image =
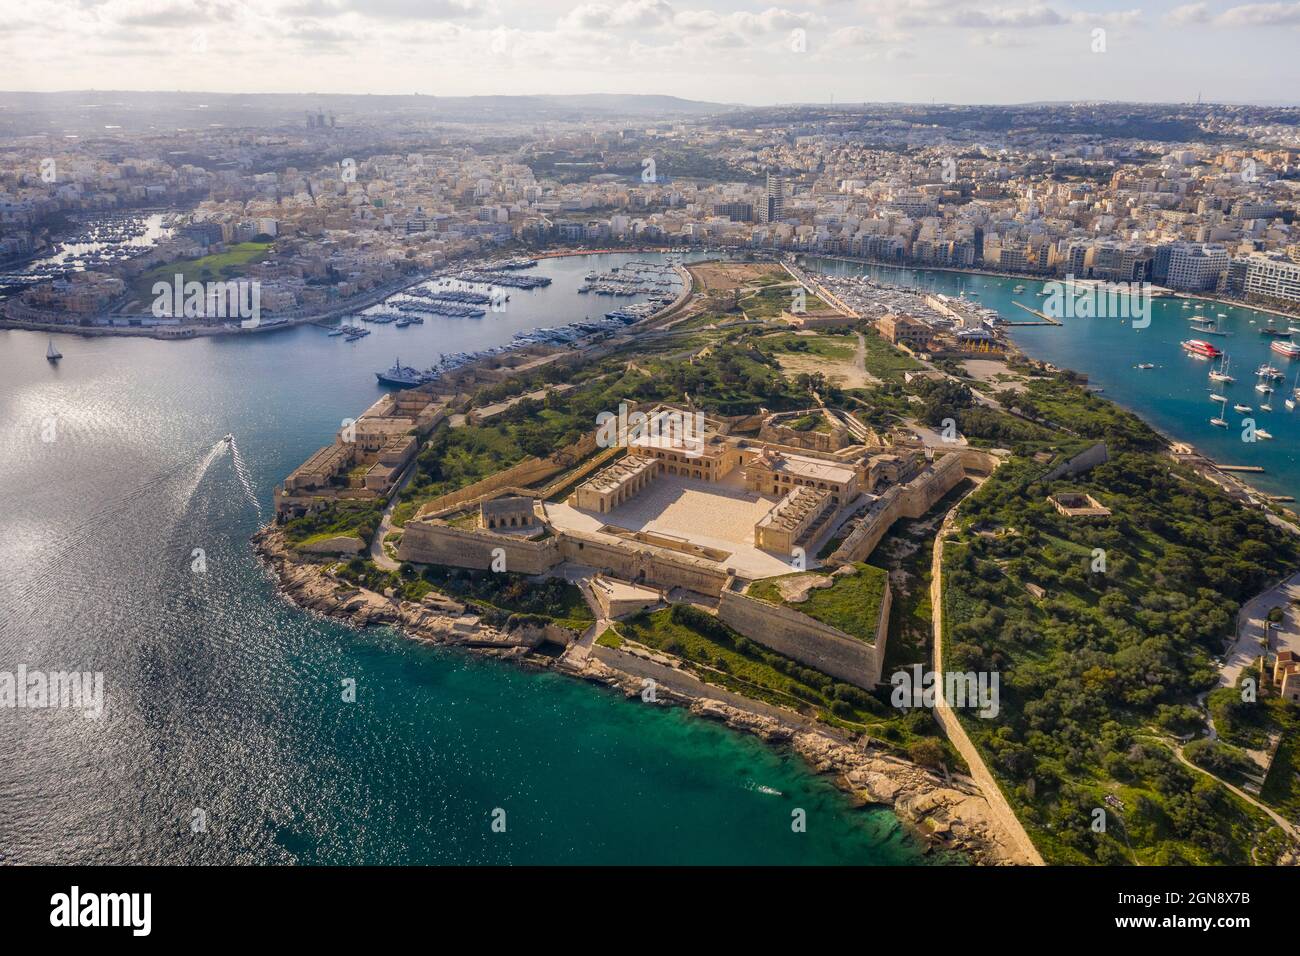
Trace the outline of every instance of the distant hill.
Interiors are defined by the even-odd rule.
[[[656,94],[613,94],[477,96],[310,94],[240,94],[191,92],[65,91],[52,93],[0,92],[0,130],[10,133],[50,132],[54,130],[93,131],[116,127],[130,130],[218,125],[236,127],[305,126],[307,113],[333,115],[338,126],[353,128],[396,119],[425,124],[438,122],[483,124],[594,119],[645,121],[702,116],[734,109],[734,105],[691,100]]]

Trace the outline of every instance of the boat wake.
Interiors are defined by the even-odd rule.
[[[250,474],[233,436],[228,436],[221,441],[229,446],[236,475],[246,496],[258,514],[259,520],[262,516],[262,510],[253,485]]]

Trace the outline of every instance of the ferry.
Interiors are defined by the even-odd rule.
[[[1210,343],[1203,340],[1193,339],[1181,342],[1182,348],[1190,354],[1212,358],[1218,358],[1222,353],[1219,349]]]
[[[382,372],[375,373],[380,384],[404,387],[412,387],[422,384],[423,376],[417,369],[401,365],[399,358],[391,368]]]
[[[1289,359],[1300,357],[1300,346],[1290,341],[1275,340],[1270,346],[1273,351]]]

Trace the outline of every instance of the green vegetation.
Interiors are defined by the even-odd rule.
[[[1279,698],[1271,683],[1271,665],[1267,670],[1268,679],[1262,679],[1258,670],[1251,669],[1241,674],[1236,687],[1220,687],[1208,695],[1207,704],[1220,740],[1235,751],[1246,750],[1267,753],[1276,741],[1277,750],[1259,793],[1260,800],[1294,822],[1300,823],[1300,708]],[[1255,679],[1254,700],[1244,698],[1242,683],[1247,678]],[[1258,775],[1260,768],[1252,763],[1246,772]]]
[[[764,579],[753,584],[748,591],[750,596],[796,610],[814,619],[867,642],[873,644],[888,576],[885,570],[863,563],[853,565],[858,573],[833,576],[833,586],[809,589],[806,600],[796,603],[783,600],[778,583],[824,577],[830,572],[804,572]]]
[[[739,298],[738,305],[750,319],[768,319],[778,317],[782,312],[790,311],[794,301],[792,293],[797,287],[793,283],[785,285],[771,285]],[[804,302],[804,311],[810,313],[830,310],[829,305],[816,296],[805,293]]]
[[[1000,673],[1002,710],[993,721],[962,714],[964,724],[1046,859],[1060,863],[1248,863],[1252,847],[1274,853],[1269,820],[1216,783],[1178,763],[1169,734],[1185,731],[1190,704],[1217,679],[1210,655],[1221,651],[1239,605],[1296,560],[1296,544],[1258,513],[1243,509],[1213,487],[1152,453],[1128,452],[1068,483],[1043,484],[1043,464],[1019,457],[1000,467],[962,507],[961,531],[946,546],[944,564],[945,665],[950,670]],[[1069,520],[1051,508],[1046,495],[1063,490],[1086,490],[1114,512],[1102,522]],[[1092,418],[1099,436],[1122,446],[1138,435],[1123,417],[1101,413]],[[1122,824],[1094,834],[1090,815],[1110,795],[1125,807],[1106,811]],[[1199,749],[1203,761],[1216,766],[1233,756]],[[1061,417],[1078,424],[1086,416],[1061,412]],[[1046,590],[1041,600],[1033,597],[1029,584]]]
[[[852,360],[856,352],[856,339],[850,335],[839,335],[828,333],[811,334],[778,333],[760,336],[756,341],[758,345],[765,353],[778,356],[783,353],[807,354],[842,361]]]
[[[578,587],[560,578],[540,578],[508,572],[496,573],[431,565],[416,571],[411,565],[403,565],[404,576],[418,578],[440,592],[473,606],[474,610],[494,626],[507,625],[511,617],[526,616],[543,618],[580,631],[595,621]]]
[[[903,352],[895,348],[877,334],[870,332],[864,335],[865,345],[864,363],[866,371],[877,378],[887,382],[903,382],[903,372],[921,370],[924,366],[920,362]]]
[[[705,611],[686,604],[652,612],[642,612],[618,624],[617,645],[608,642],[617,639],[608,632],[598,641],[612,647],[630,641],[682,659],[691,673],[703,680],[758,700],[793,709],[829,723],[868,733],[874,739],[907,755],[916,746],[921,756],[954,766],[961,760],[941,736],[929,713],[918,708],[901,715],[884,701],[883,697],[846,684],[748,640]]]
[[[172,286],[178,273],[183,275],[185,282],[195,281],[204,282],[232,279],[244,274],[244,266],[253,261],[263,259],[272,246],[273,242],[245,242],[228,246],[226,252],[205,256],[191,260],[181,260],[158,266],[143,273],[131,283],[132,294],[139,299],[153,301],[153,288],[156,282],[165,282]]]
[[[331,502],[320,509],[304,516],[287,521],[283,527],[285,538],[288,544],[295,547],[336,536],[351,535],[360,538],[368,546],[379,525],[386,503],[386,499],[368,499],[364,500],[344,500]]]

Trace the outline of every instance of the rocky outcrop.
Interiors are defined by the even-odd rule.
[[[861,803],[888,806],[927,846],[964,852],[981,864],[1026,863],[991,822],[986,801],[973,784],[944,781],[934,774],[884,752],[859,747],[764,714],[753,713],[707,697],[693,697],[660,686],[657,701],[684,705],[696,716],[716,720],[736,730],[753,734],[771,745],[790,746],[817,772],[832,775],[838,786]],[[431,594],[418,602],[403,601],[354,586],[329,572],[326,565],[303,560],[286,544],[277,528],[265,528],[254,537],[256,551],[277,577],[284,597],[302,608],[345,621],[356,626],[387,625],[398,627],[416,639],[463,647],[533,666],[550,667],[554,659],[531,652],[538,644],[557,636],[546,629],[533,627],[504,632],[484,624],[463,605],[443,595]],[[579,667],[559,665],[576,676],[622,690],[629,697],[641,695],[644,681],[611,667],[592,656]]]
[[[326,565],[300,559],[276,528],[265,528],[253,538],[257,553],[277,576],[282,593],[289,601],[304,609],[342,620],[355,626],[384,625],[399,627],[417,639],[484,650],[515,653],[528,651],[552,636],[547,630],[533,627],[502,631],[485,624],[462,604],[440,594],[431,594],[417,602],[406,601],[360,588],[332,574]],[[549,663],[545,658],[536,663]]]

